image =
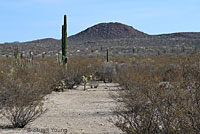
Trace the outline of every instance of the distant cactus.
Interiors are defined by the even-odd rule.
[[[99,56],[100,58],[100,53],[98,52],[96,52],[97,59]]]
[[[23,50],[20,54],[20,58],[23,59],[25,54],[25,52]]]
[[[67,17],[68,16],[64,15],[64,25],[62,25],[62,56],[63,64],[66,65],[68,61],[67,54]]]
[[[88,78],[87,77],[83,75],[82,78],[82,79],[84,86],[84,90],[86,90],[86,85],[88,81]]]
[[[16,60],[16,64],[20,66],[21,66],[21,62],[23,62],[21,60],[23,57],[22,53],[20,53],[18,46],[17,46],[14,51],[14,56]]]
[[[33,52],[31,51],[29,51],[29,63],[30,61],[33,66]]]
[[[57,61],[59,65],[61,65],[62,59],[62,52],[58,51],[57,56]]]
[[[109,62],[109,49],[107,49],[107,62]]]
[[[45,58],[46,52],[42,52],[42,58]]]
[[[160,56],[161,55],[160,50],[157,50],[157,55]]]
[[[19,57],[19,48],[17,46],[14,51],[14,55],[15,59],[18,59]]]
[[[29,51],[29,56],[30,60],[33,60],[33,52],[31,51]]]
[[[23,59],[23,53],[20,53],[20,58]]]
[[[185,46],[182,47],[182,52],[184,53],[186,51],[187,47]]]
[[[62,25],[62,48],[61,46],[62,50],[62,60],[64,60],[64,55],[63,57],[64,53],[64,25]]]
[[[132,48],[133,55],[134,54],[136,50],[135,51],[136,48],[134,48],[136,47]]]

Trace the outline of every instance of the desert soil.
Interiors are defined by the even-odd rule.
[[[43,133],[50,134],[116,134],[123,133],[110,122],[108,120],[113,117],[111,109],[116,105],[114,100],[109,95],[115,93],[119,88],[118,84],[112,83],[99,83],[99,88],[90,88],[83,92],[83,86],[79,86],[76,90],[67,90],[64,92],[54,92],[51,94],[46,96],[45,105],[48,109],[48,111],[40,117],[28,125],[23,129],[10,129],[8,128],[0,129],[0,134],[39,134]],[[0,121],[0,125],[3,126],[10,123],[6,119],[2,118]]]

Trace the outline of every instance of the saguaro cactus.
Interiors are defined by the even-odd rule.
[[[64,25],[62,25],[62,51],[61,56],[62,54],[62,60],[64,60],[64,33],[65,35],[64,30]]]
[[[29,51],[29,57],[32,61],[33,59],[33,52],[31,51]]]
[[[18,46],[17,46],[14,51],[14,55],[15,59],[18,59],[19,57],[19,50]]]
[[[67,55],[67,17],[68,16],[64,15],[64,25],[62,25],[62,54],[63,64],[66,65],[68,60]]]
[[[30,61],[33,67],[33,52],[31,51],[29,51],[29,63]]]
[[[109,62],[109,49],[107,49],[107,62]]]
[[[20,58],[23,59],[25,54],[25,51],[22,51],[20,54]]]
[[[136,51],[136,48],[134,46],[132,49],[133,55]]]
[[[42,57],[44,60],[46,53],[46,52],[42,52]]]

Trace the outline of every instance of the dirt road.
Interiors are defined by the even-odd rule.
[[[48,95],[44,105],[49,109],[46,113],[30,124],[24,129],[15,130],[11,129],[0,129],[0,134],[39,134],[43,133],[50,134],[104,134],[116,134],[123,133],[114,126],[107,120],[113,116],[111,110],[115,105],[115,101],[110,98],[109,94],[115,92],[119,88],[117,84],[111,83],[103,84],[105,83],[100,83],[98,88],[94,88],[84,91],[82,86],[78,87],[78,89],[74,90],[67,90],[64,92],[53,92],[52,94]],[[4,124],[7,123],[5,119],[1,119],[0,122]]]

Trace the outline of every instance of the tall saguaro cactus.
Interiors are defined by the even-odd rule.
[[[68,60],[67,55],[67,17],[68,16],[64,15],[64,25],[62,25],[62,56],[63,64],[66,65]]]

